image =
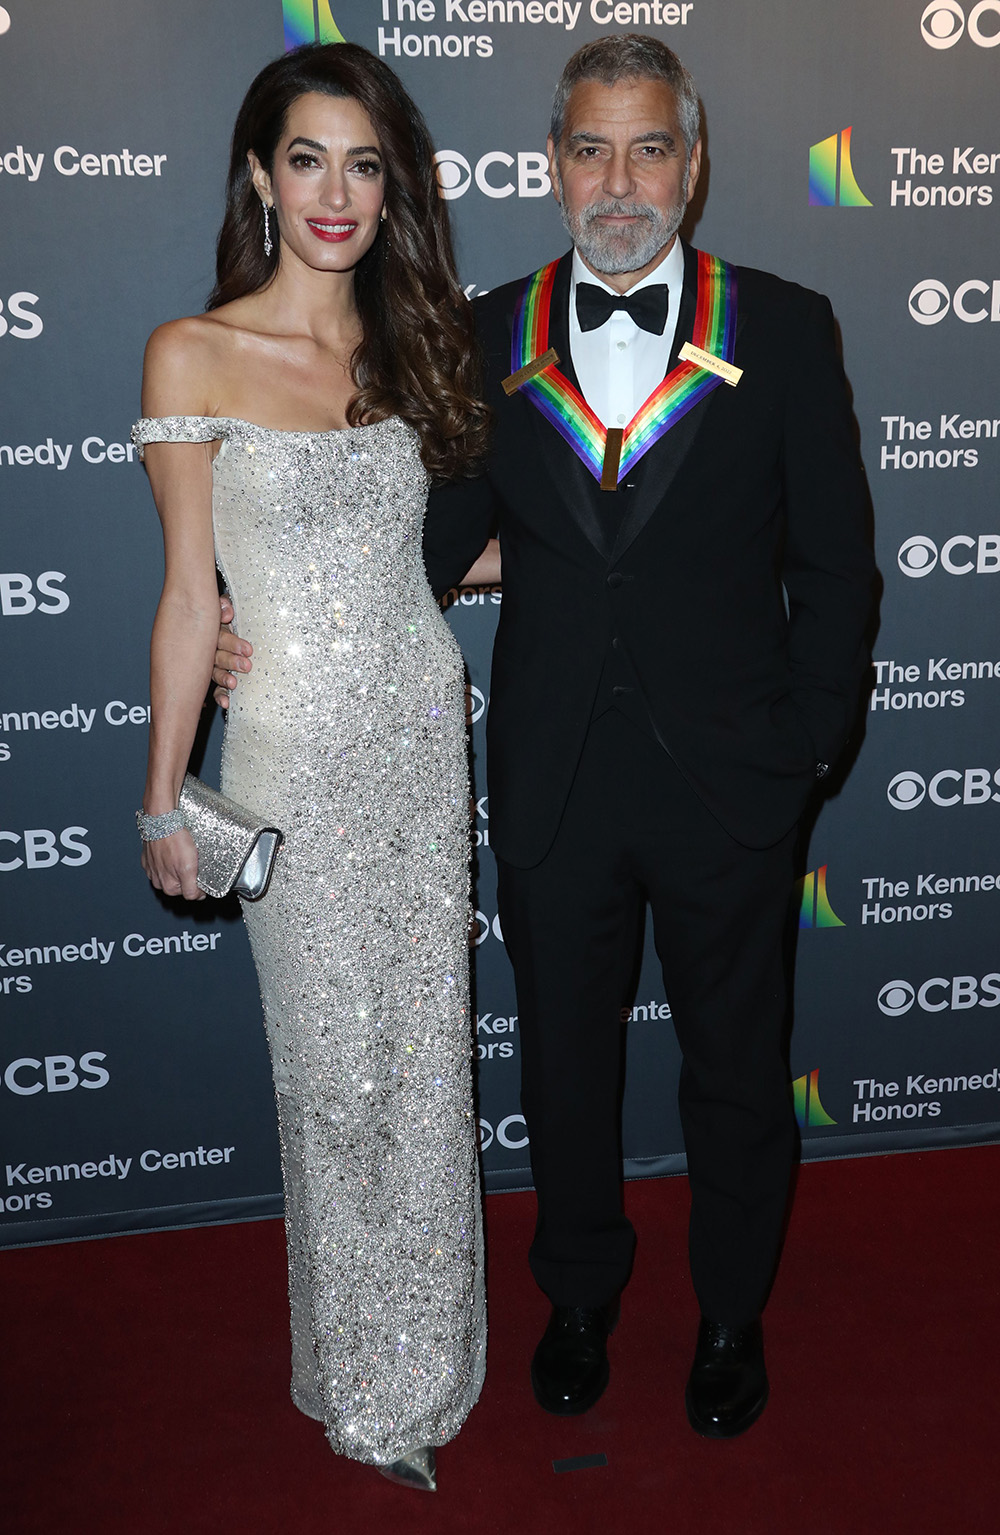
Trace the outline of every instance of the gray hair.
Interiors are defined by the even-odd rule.
[[[611,87],[622,80],[659,80],[667,84],[673,92],[677,103],[679,123],[689,156],[700,132],[700,107],[697,90],[692,76],[674,52],[656,38],[641,34],[626,33],[606,36],[583,45],[568,60],[556,88],[550,123],[550,135],[557,149],[564,130],[566,106],[572,90],[583,81],[592,81]]]

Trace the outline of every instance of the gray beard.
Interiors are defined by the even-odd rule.
[[[594,271],[606,276],[627,274],[650,265],[675,236],[682,222],[687,204],[686,179],[681,201],[665,214],[655,206],[609,200],[590,204],[578,213],[570,214],[566,209],[560,177],[560,211],[563,223],[576,249]],[[638,225],[617,229],[593,226],[598,217],[619,215],[625,212],[644,221]]]

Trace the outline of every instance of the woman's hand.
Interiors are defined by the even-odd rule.
[[[489,540],[483,552],[459,583],[460,587],[481,586],[485,585],[498,586],[502,583],[500,543],[495,536]]]
[[[248,673],[252,668],[252,645],[231,632],[228,627],[234,619],[234,608],[227,594],[220,596],[221,622],[212,677],[216,685],[213,696],[216,702],[224,709],[228,708],[230,692],[237,686],[237,672]]]
[[[192,901],[205,899],[205,894],[197,885],[198,856],[196,844],[185,827],[169,836],[144,843],[141,861],[142,865],[154,888],[171,897],[179,896]]]

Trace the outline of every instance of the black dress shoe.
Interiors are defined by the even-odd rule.
[[[545,1332],[536,1350],[531,1367],[532,1386],[537,1402],[545,1410],[556,1415],[573,1415],[585,1412],[596,1403],[608,1384],[607,1338],[617,1321],[617,1307],[585,1308],[555,1306]]]
[[[734,1328],[702,1318],[699,1329],[695,1358],[687,1386],[685,1400],[689,1422],[696,1432],[706,1437],[727,1438],[741,1434],[753,1424],[763,1411],[768,1399],[769,1388],[764,1359],[761,1322],[757,1320],[741,1328]]]

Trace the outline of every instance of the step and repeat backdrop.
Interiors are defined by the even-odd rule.
[[[266,60],[308,38],[359,41],[395,67],[426,112],[438,149],[440,188],[453,216],[463,281],[471,296],[534,268],[565,248],[543,156],[551,90],[567,55],[610,29],[650,31],[680,52],[700,83],[707,167],[685,231],[699,246],[826,291],[837,316],[871,494],[883,590],[873,672],[851,756],[816,809],[796,897],[797,989],[791,1075],[805,1158],[1000,1139],[1000,690],[998,469],[1000,465],[1000,123],[1000,0],[842,0],[836,7],[772,0],[347,0],[16,0],[0,7],[0,496],[0,1245],[277,1214],[281,1205],[272,1094],[254,973],[236,905],[160,900],[140,872],[133,810],[141,797],[148,716],[147,642],[161,577],[160,534],[144,474],[130,445],[145,338],[161,320],[200,310],[210,286],[230,130],[246,85]],[[448,594],[445,607],[467,657],[476,778],[470,826],[476,864],[474,1010],[486,1187],[525,1187],[531,1175],[518,1097],[518,1012],[497,914],[483,753],[490,647],[503,596],[486,588]],[[624,1143],[629,1175],[682,1170],[671,1012],[649,943],[635,997],[622,1014],[629,1038]],[[217,770],[220,723],[209,710],[198,750],[208,780]]]

